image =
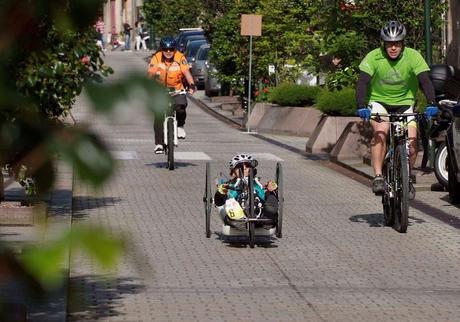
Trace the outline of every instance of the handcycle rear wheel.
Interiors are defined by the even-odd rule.
[[[397,146],[395,153],[395,174],[396,186],[394,206],[395,212],[395,229],[404,234],[407,230],[408,224],[408,211],[409,177],[409,168],[406,147],[401,144]]]
[[[277,162],[276,169],[276,180],[278,192],[278,216],[276,226],[276,237],[278,238],[282,238],[282,227],[283,213],[284,197],[283,176],[283,171],[282,166],[280,162]]]
[[[211,234],[210,227],[210,220],[212,203],[211,188],[211,177],[210,173],[211,169],[210,166],[210,162],[206,162],[206,170],[205,189],[205,193],[203,198],[205,210],[205,217],[206,237],[210,238]]]
[[[168,169],[173,171],[175,167],[174,162],[174,122],[173,118],[168,118],[167,123],[167,159]]]
[[[248,205],[249,209],[248,213],[249,217],[248,225],[249,237],[249,244],[250,248],[254,248],[255,244],[255,222],[251,220],[255,217],[254,214],[254,189],[253,182],[254,178],[253,169],[251,168],[249,172],[248,185]]]
[[[436,153],[434,165],[434,169],[435,175],[438,181],[444,188],[448,188],[448,169],[449,167],[447,159],[447,153],[448,155],[447,147],[445,142],[442,142],[439,146]]]

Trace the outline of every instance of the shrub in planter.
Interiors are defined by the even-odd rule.
[[[322,90],[318,95],[315,105],[317,109],[326,114],[333,116],[356,116],[356,109],[355,88],[345,88],[341,90],[335,90],[331,91],[326,89]]]
[[[284,83],[274,88],[270,94],[270,102],[278,104],[284,106],[311,106],[315,101],[317,95],[320,90],[320,88],[316,86],[299,85],[290,83]]]

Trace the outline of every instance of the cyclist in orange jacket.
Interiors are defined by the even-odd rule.
[[[184,77],[188,85],[190,95],[196,91],[196,87],[189,69],[189,65],[184,55],[180,52],[176,50],[177,45],[174,37],[165,37],[160,42],[160,48],[152,57],[147,71],[149,76],[155,79],[167,88],[172,88],[176,90],[180,90],[184,89]],[[185,95],[174,95],[178,132],[177,134],[179,139],[185,139],[186,134],[184,128],[186,117],[187,100]],[[154,153],[159,154],[163,153],[163,140],[164,142],[163,126],[164,116],[157,115],[154,121],[155,143]]]

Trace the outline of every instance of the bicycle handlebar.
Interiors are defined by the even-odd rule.
[[[176,90],[170,91],[167,93],[171,96],[183,95],[187,94],[187,91],[184,89],[179,89],[181,90]]]
[[[388,121],[382,120],[382,117],[390,117],[403,118],[407,119],[409,117],[422,118],[426,117],[424,113],[414,112],[416,113],[385,113],[387,114],[379,113],[371,113],[371,117],[376,117],[376,120],[379,121],[390,122]]]

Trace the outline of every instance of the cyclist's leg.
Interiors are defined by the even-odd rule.
[[[408,120],[408,133],[409,151],[410,169],[412,169],[416,161],[417,155],[417,123],[414,117],[408,117],[407,122]],[[413,107],[408,108],[404,113],[413,113]]]
[[[371,150],[372,160],[375,176],[382,175],[382,167],[386,152],[386,148],[387,138],[389,127],[389,122],[378,122],[374,120],[371,120],[371,124],[373,129],[373,135],[371,143]],[[380,104],[376,102],[371,102],[371,113],[377,113],[386,114],[388,113],[384,107]]]
[[[186,114],[187,100],[185,95],[177,95],[174,97],[175,101],[176,116],[178,128],[179,127],[183,127],[185,123],[186,118]]]
[[[164,116],[162,113],[156,113],[154,117],[154,129],[155,141],[155,145],[163,145],[164,143],[164,134],[163,130]]]

